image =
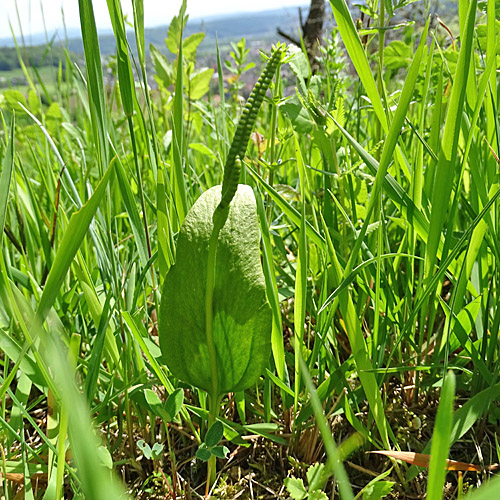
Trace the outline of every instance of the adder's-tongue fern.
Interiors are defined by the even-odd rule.
[[[247,101],[233,138],[224,169],[221,200],[216,212],[219,213],[228,207],[236,191],[238,184],[241,166],[239,159],[244,156],[251,133],[254,126],[260,108],[275,72],[281,60],[286,48],[285,44],[277,44],[272,50],[271,56],[267,63],[252,92]]]
[[[241,157],[245,154],[250,135],[255,123],[257,115],[268,88],[284,52],[285,44],[278,44],[272,51],[271,55],[246,104],[238,124],[225,165],[221,196],[221,200],[214,211],[212,219],[213,227],[208,246],[205,303],[205,320],[206,342],[208,349],[212,387],[210,393],[211,397],[209,422],[213,423],[218,412],[218,403],[216,399],[219,395],[217,360],[213,328],[215,275],[218,243],[220,232],[228,217],[230,204],[238,188],[238,184],[241,167]],[[209,469],[214,480],[213,474],[215,470],[215,455],[209,463]]]

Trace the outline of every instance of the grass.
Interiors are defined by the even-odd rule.
[[[330,2],[339,31],[328,35],[322,54],[323,70],[311,77],[306,57],[299,49],[284,59],[261,109],[245,155],[236,139],[231,149],[238,121],[257,111],[252,103],[244,113],[238,89],[220,96],[211,91],[224,88],[222,60],[218,59],[218,85],[212,85],[202,67],[195,71],[198,38],[183,38],[184,11],[173,21],[167,37],[179,52],[176,61],[147,65],[141,0],[134,1],[134,33],[139,51],[133,58],[125,38],[125,24],[119,0],[107,2],[118,47],[114,83],[105,84],[91,0],[79,0],[86,67],[67,61],[63,77],[29,76],[29,87],[1,97],[0,166],[0,420],[2,493],[5,498],[197,498],[205,496],[206,464],[195,456],[199,447],[209,459],[212,477],[216,453],[225,454],[207,431],[215,419],[222,424],[228,459],[218,458],[212,496],[219,498],[288,498],[286,487],[310,487],[310,498],[359,498],[379,490],[379,498],[407,498],[427,492],[428,498],[462,498],[470,489],[472,498],[493,498],[500,488],[487,467],[498,462],[500,289],[499,190],[498,54],[491,37],[482,45],[482,33],[495,34],[495,2],[459,2],[459,38],[452,45],[445,30],[431,21],[391,32],[392,5],[369,35],[360,35],[344,0]],[[166,275],[176,261],[176,245],[184,219],[202,193],[223,181],[223,166],[237,147],[241,163],[240,181],[253,187],[261,236],[261,259],[272,319],[268,367],[250,388],[216,397],[172,375],[168,367],[168,344],[160,349],[158,317]],[[429,472],[378,455],[364,453],[373,449],[431,453]],[[445,472],[446,458],[482,465],[482,472]],[[412,52],[411,61],[393,58],[400,41]],[[183,295],[198,286],[196,275],[181,286]],[[160,80],[159,90],[150,90],[152,73]],[[283,94],[288,85],[297,85],[297,94]]]
[[[15,89],[27,95],[30,89],[30,85],[27,83],[23,69],[20,68],[7,71],[0,71],[0,87],[3,89],[8,89],[10,88]],[[37,69],[36,80],[43,82],[46,92],[51,95],[55,94],[57,92],[58,68],[46,66],[43,66]]]

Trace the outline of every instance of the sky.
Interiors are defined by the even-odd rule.
[[[9,21],[12,25],[17,37],[19,32],[16,8],[16,3],[24,35],[44,33],[44,18],[46,30],[50,32],[63,26],[62,10],[67,28],[79,28],[78,0],[0,0],[0,38],[6,38],[11,36]],[[241,2],[237,0],[187,0],[187,11],[191,18],[200,18],[237,12],[256,11],[287,7],[294,7],[307,4],[308,0],[252,0],[248,2]],[[146,27],[150,27],[168,24],[179,9],[182,0],[144,0],[145,22]],[[107,7],[107,2],[103,0],[93,0],[94,11],[98,30],[111,29]],[[124,13],[129,15],[129,19],[133,19],[131,0],[122,0],[122,6]]]

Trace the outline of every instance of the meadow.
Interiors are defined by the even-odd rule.
[[[79,0],[85,66],[74,62],[70,52],[49,77],[25,61],[21,66],[27,85],[0,92],[0,409],[1,497],[7,500],[202,498],[241,499],[489,499],[500,497],[500,482],[494,475],[499,459],[500,333],[500,124],[499,120],[500,6],[495,0],[458,0],[458,25],[450,26],[428,12],[429,2],[414,2],[425,13],[422,24],[398,17],[407,0],[367,1],[360,20],[353,17],[345,0],[329,2],[337,28],[325,34],[316,72],[312,71],[304,48],[280,43],[262,48],[260,76],[249,96],[241,81],[253,67],[245,40],[235,41],[227,59],[218,52],[215,68],[196,63],[203,32],[184,36],[186,2],[169,26],[164,47],[145,47],[143,0],[133,0],[134,17],[125,21],[120,0],[107,0],[117,48],[115,57],[103,68],[91,0]]]

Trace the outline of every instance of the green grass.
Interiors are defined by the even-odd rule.
[[[23,70],[24,69],[19,68],[6,71],[0,71],[0,89],[12,88],[20,91],[24,94],[28,93],[30,87],[26,80]],[[47,66],[43,66],[37,69],[38,73],[34,79],[42,81],[47,90],[50,94],[54,94],[57,90],[58,68]]]
[[[196,49],[202,37],[182,37],[183,10],[171,24],[166,45],[178,53],[174,63],[157,56],[150,68],[145,56],[142,0],[134,0],[134,32],[139,50],[134,60],[125,39],[125,25],[119,0],[107,1],[118,48],[113,84],[104,79],[91,0],[79,0],[86,67],[68,59],[64,70],[24,68],[30,83],[0,96],[0,420],[2,495],[9,500],[23,494],[25,498],[203,498],[208,467],[196,457],[197,448],[223,453],[207,431],[216,418],[222,425],[230,459],[219,458],[213,493],[217,498],[256,495],[287,498],[283,484],[312,484],[307,471],[322,470],[315,482],[326,494],[348,499],[379,491],[401,499],[427,491],[428,498],[457,498],[485,482],[471,498],[493,498],[500,489],[496,480],[489,482],[487,466],[498,462],[499,393],[500,272],[499,97],[499,56],[490,36],[495,32],[495,1],[459,3],[460,36],[452,46],[445,30],[431,22],[390,31],[394,13],[389,8],[371,33],[359,33],[344,0],[331,0],[339,32],[329,34],[322,55],[323,70],[311,77],[307,59],[299,49],[285,57],[251,129],[259,104],[251,101],[245,112],[236,86],[222,97],[224,64],[218,57],[218,81],[213,83],[211,70],[197,67]],[[269,362],[257,382],[247,389],[217,397],[174,377],[168,368],[168,345],[159,346],[158,318],[166,274],[176,261],[176,245],[183,221],[201,194],[224,180],[223,166],[238,158],[242,159],[240,181],[253,187],[261,236],[261,259],[272,320],[269,330]],[[431,453],[428,471],[365,452],[379,449]],[[445,472],[446,458],[486,466],[484,474]],[[183,297],[205,283],[195,275],[181,284]],[[412,58],[396,58],[403,42]],[[289,85],[299,89],[291,97],[283,94]],[[154,76],[159,89],[148,87]]]

